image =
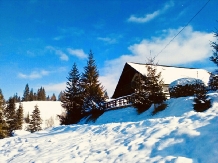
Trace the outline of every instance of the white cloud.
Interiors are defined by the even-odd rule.
[[[58,95],[61,91],[64,91],[66,87],[66,83],[64,82],[59,83],[53,84],[53,83],[46,85],[42,86],[45,88],[46,92],[48,92],[48,94],[56,93],[54,94]]]
[[[160,14],[159,10],[157,11],[156,11],[150,14],[148,14],[143,17],[136,17],[135,15],[131,15],[129,19],[128,20],[129,22],[144,23],[145,23],[153,19],[159,15]]]
[[[105,42],[109,44],[113,44],[117,43],[117,40],[113,38],[105,37],[98,37],[97,39]]]
[[[34,71],[29,74],[18,73],[18,77],[24,79],[32,79],[30,80],[34,79],[38,79],[44,77],[42,76],[46,76],[50,74],[50,72],[45,70],[41,70],[41,71],[36,72],[38,71]]]
[[[67,50],[69,54],[70,54],[77,57],[82,59],[87,58],[87,54],[85,54],[85,52],[81,49],[74,49],[68,48]]]
[[[160,64],[165,65],[173,65],[186,64],[194,62],[200,62],[203,60],[208,60],[211,55],[212,50],[210,46],[210,41],[213,41],[215,39],[212,33],[207,33],[198,31],[194,31],[191,27],[188,27],[179,34],[170,44],[165,50],[156,57],[156,61]],[[144,39],[139,43],[134,44],[128,47],[131,53],[132,54],[125,54],[116,59],[105,62],[105,66],[102,72],[101,81],[103,85],[104,85],[108,92],[109,96],[113,96],[112,95],[115,89],[117,83],[122,72],[122,70],[126,62],[146,63],[146,59],[150,57],[150,50],[153,57],[160,52],[169,42],[181,29],[173,29],[165,30],[163,34],[158,37],[156,37],[151,40]]]
[[[138,17],[134,15],[131,15],[130,18],[129,17],[127,21],[131,22],[140,23],[145,23],[150,21],[155,18],[161,14],[162,14],[168,9],[174,5],[172,1],[168,2],[170,3],[165,4],[165,5],[162,9],[154,11],[153,13],[149,13],[145,15],[142,17]]]
[[[47,46],[46,49],[47,49],[54,52],[55,54],[59,56],[61,60],[66,61],[70,60],[69,59],[67,55],[62,51],[56,48],[51,46]]]

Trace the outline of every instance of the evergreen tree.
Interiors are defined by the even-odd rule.
[[[151,100],[150,102],[149,95],[150,95],[148,90],[149,90],[148,84],[148,80],[147,80],[146,76],[144,76],[140,74],[138,74],[135,79],[134,82],[133,86],[134,90],[133,99],[134,99],[133,101],[133,105],[136,109],[137,107],[138,113],[140,113],[146,111],[151,106],[152,102]]]
[[[29,86],[30,85],[26,84],[23,96],[22,101],[29,101],[30,91],[29,90]]]
[[[32,88],[29,95],[29,101],[34,101],[34,93]]]
[[[81,113],[83,102],[83,97],[81,85],[80,80],[80,76],[79,72],[75,63],[74,63],[72,68],[70,72],[69,71],[69,75],[67,78],[68,80],[66,84],[67,85],[63,96],[61,100],[63,108],[65,108],[66,112],[66,116],[60,115],[59,116],[61,123],[62,124],[66,124],[66,125],[70,124],[74,124],[78,122],[82,117],[82,111]]]
[[[30,123],[30,118],[29,111],[24,119],[25,123]]]
[[[31,115],[30,123],[27,129],[29,131],[32,133],[38,131],[42,130],[41,128],[42,120],[40,116],[40,111],[37,105],[36,105],[34,110],[33,111]]]
[[[211,107],[211,102],[207,95],[207,91],[206,86],[202,83],[196,83],[197,88],[196,86],[196,88],[194,100],[193,107],[194,105],[194,110],[198,112],[202,112],[206,110]]]
[[[16,117],[15,106],[15,102],[14,98],[10,97],[7,103],[7,107],[5,109],[5,113],[6,121],[8,125],[8,132],[9,136],[12,136],[14,130],[16,130]]]
[[[2,93],[2,91],[0,88],[0,139],[2,139],[8,136],[7,127],[7,125],[5,119],[4,112],[5,106],[5,102],[4,97]]]
[[[84,95],[84,100],[83,111],[86,113],[90,113],[95,110],[104,110],[104,109],[103,105],[106,98],[105,95],[105,91],[103,87],[99,81],[99,75],[96,64],[95,65],[95,60],[94,60],[92,51],[90,50],[89,56],[88,59],[87,64],[84,68],[84,72],[82,75],[81,82],[82,80]]]
[[[140,112],[144,111],[148,109],[152,103],[154,104],[154,108],[156,109],[158,104],[159,105],[162,104],[166,99],[165,95],[163,92],[163,81],[161,78],[161,72],[157,73],[157,69],[156,68],[157,64],[154,63],[155,58],[150,58],[149,60],[148,58],[148,63],[146,65],[147,74],[143,75],[145,76],[139,75],[140,76],[136,77],[134,91],[135,89],[134,96],[133,106],[135,106],[139,111]]]
[[[64,94],[63,91],[61,91],[58,96],[58,101],[62,101],[63,99]]]
[[[45,91],[43,87],[42,86],[39,90],[38,88],[37,96],[37,100],[42,101],[46,101],[46,95]]]
[[[52,95],[50,100],[52,101],[56,101],[57,100],[55,94],[53,92],[53,95]]]
[[[215,42],[211,42],[211,46],[213,49],[213,56],[210,57],[210,60],[216,64],[218,67],[218,43],[214,41]],[[218,41],[218,29],[215,33],[214,31],[214,38],[215,36]]]
[[[19,107],[16,112],[16,129],[18,130],[22,130],[23,120],[24,119],[23,112],[23,108],[22,103],[19,103]]]
[[[18,93],[16,93],[13,98],[14,98],[15,102],[15,103],[20,102],[20,97],[16,94]]]
[[[164,83],[162,78],[161,77],[161,72],[157,73],[157,69],[156,68],[157,64],[154,64],[154,62],[155,58],[152,59],[149,59],[147,66],[146,64],[147,72],[147,76],[149,92],[149,99],[154,105],[164,103],[162,102],[166,100],[165,94],[163,92],[163,85]],[[156,109],[156,106],[155,107]]]
[[[215,91],[218,90],[218,70],[216,70],[210,75],[210,79],[208,84],[209,88],[210,89]],[[213,56],[210,57],[210,60],[218,66],[218,43],[214,41],[215,42],[211,42],[211,46],[213,49]],[[218,29],[217,32],[214,33],[214,37],[216,37],[218,41]]]

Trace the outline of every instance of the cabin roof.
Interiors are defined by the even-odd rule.
[[[157,70],[157,73],[161,72],[161,77],[163,78],[164,84],[169,84],[174,81],[181,78],[192,78],[201,79],[207,86],[209,79],[210,73],[207,71],[203,69],[190,68],[180,67],[166,66],[162,65],[158,65],[156,66]],[[137,71],[143,75],[147,75],[147,70],[145,66],[148,64],[144,64],[129,62],[126,63],[129,65]]]

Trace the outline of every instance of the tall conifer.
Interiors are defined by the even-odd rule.
[[[6,121],[8,125],[8,130],[9,136],[12,136],[14,130],[16,130],[16,117],[15,106],[15,102],[14,98],[10,97],[7,103],[7,107],[5,109],[5,113]]]
[[[21,130],[22,128],[24,116],[23,115],[23,107],[22,103],[19,103],[19,107],[16,112],[16,128],[17,130]]]
[[[8,136],[7,128],[7,124],[6,123],[4,113],[5,105],[5,101],[4,97],[2,93],[2,91],[0,88],[0,139],[4,138]]]
[[[40,116],[40,111],[37,105],[36,104],[35,108],[32,113],[31,116],[30,122],[28,127],[27,130],[31,132],[31,133],[42,130],[41,126],[42,122],[42,120]]]
[[[65,109],[66,110],[66,114],[65,116],[61,115],[59,115],[59,117],[62,125],[63,124],[73,124],[78,122],[82,117],[82,112],[83,98],[83,94],[80,79],[80,75],[76,65],[76,63],[74,63],[72,68],[70,72],[69,71],[69,75],[67,78],[68,80],[66,84],[67,85],[65,90],[61,99],[62,105]]]
[[[90,50],[89,56],[88,59],[87,64],[84,68],[84,72],[82,75],[82,76],[81,80],[83,84],[84,96],[85,96],[83,110],[84,108],[84,112],[90,112],[93,110],[103,110],[103,104],[106,98],[105,95],[105,91],[103,87],[99,81],[99,73],[96,66],[92,51]]]
[[[23,96],[22,101],[29,101],[30,91],[29,86],[30,85],[26,84]]]

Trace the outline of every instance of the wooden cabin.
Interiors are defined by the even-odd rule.
[[[169,90],[168,88],[170,83],[178,79],[183,78],[192,78],[201,79],[207,86],[209,79],[210,73],[207,71],[203,69],[190,68],[180,67],[167,66],[161,65],[156,65],[157,73],[161,72],[161,76],[164,82],[163,88],[166,95],[169,99]],[[134,81],[135,77],[139,74],[145,75],[147,74],[146,70],[147,72],[146,64],[137,63],[127,62],[124,67],[113,95],[112,98],[119,98],[119,97],[131,95],[134,91],[132,86],[133,86]]]

